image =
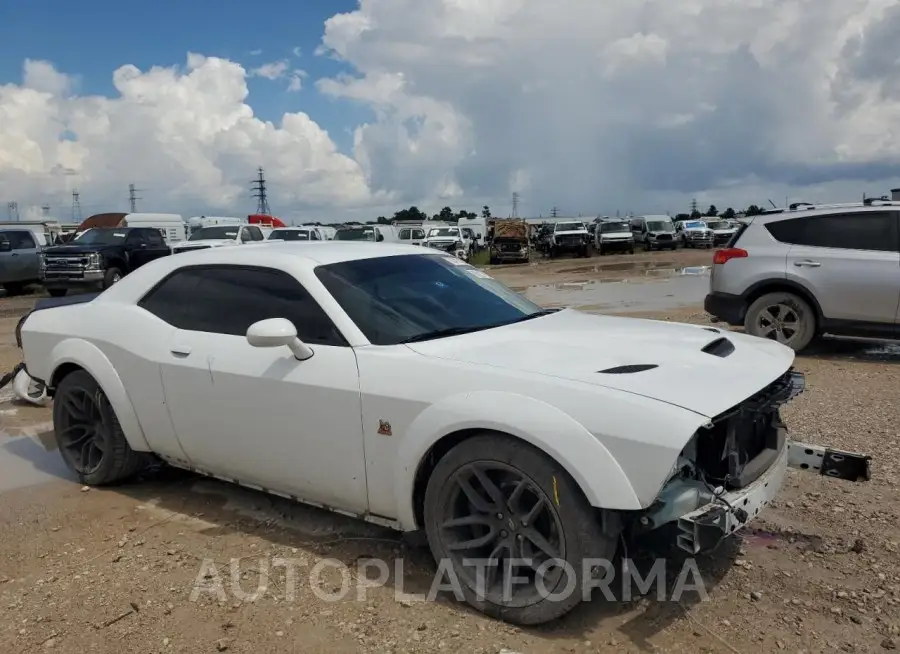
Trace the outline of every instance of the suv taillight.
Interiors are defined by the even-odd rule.
[[[726,248],[721,250],[716,251],[714,255],[713,262],[714,265],[719,265],[727,263],[729,260],[737,258],[745,258],[749,256],[746,250],[739,248]]]

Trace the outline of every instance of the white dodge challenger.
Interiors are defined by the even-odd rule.
[[[869,457],[793,442],[779,417],[779,407],[803,389],[803,377],[792,370],[794,352],[776,342],[706,327],[542,309],[477,269],[448,255],[412,246],[347,242],[261,244],[253,248],[220,248],[165,257],[138,269],[101,294],[40,301],[16,329],[29,375],[45,384],[53,403],[53,425],[63,459],[86,485],[121,483],[155,457],[176,466],[412,532],[423,532],[435,558],[451,565],[467,601],[488,614],[525,625],[555,620],[581,601],[596,569],[583,561],[613,558],[619,540],[675,523],[678,545],[692,554],[709,549],[750,521],[777,494],[789,465],[846,480],[869,479]]]

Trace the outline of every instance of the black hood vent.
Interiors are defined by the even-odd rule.
[[[723,358],[728,356],[734,352],[735,347],[729,339],[723,337],[714,340],[702,348],[702,351],[709,354]]]
[[[657,368],[658,364],[630,364],[610,368],[596,372],[603,374],[631,374],[645,371]]]

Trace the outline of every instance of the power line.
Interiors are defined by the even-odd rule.
[[[137,207],[136,202],[142,199],[136,195],[138,191],[133,183],[129,185],[129,196],[130,210],[133,214],[137,211]]]
[[[258,199],[256,213],[260,215],[271,215],[270,207],[268,202],[266,182],[263,168],[259,166],[258,171],[257,178],[251,182],[251,190],[255,191],[252,196]]]
[[[80,194],[77,189],[73,189],[72,194],[72,200],[71,219],[73,223],[81,223],[82,219],[81,207],[80,202]]]
[[[7,203],[7,208],[10,220],[20,220],[18,208],[18,204],[15,200]]]

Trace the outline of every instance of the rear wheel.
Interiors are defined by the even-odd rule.
[[[6,292],[7,296],[13,296],[23,294],[25,284],[16,282],[17,283],[8,283],[3,285],[3,287]]]
[[[92,376],[84,370],[78,370],[67,375],[57,387],[53,404],[53,416],[54,430],[61,455],[68,468],[74,472],[82,483],[90,485],[107,485],[122,481],[135,474],[146,462],[146,455],[133,451],[126,440],[117,417],[103,390]]]
[[[598,517],[568,473],[543,453],[529,445],[506,436],[485,434],[464,441],[439,461],[428,482],[424,504],[425,528],[434,559],[452,568],[466,602],[490,616],[519,624],[540,624],[562,616],[583,600],[584,588],[599,559],[612,560],[617,540],[603,531]],[[586,568],[586,559],[596,559]]]
[[[123,277],[121,272],[118,268],[112,267],[107,270],[107,271],[104,277],[103,285],[104,289],[108,288],[119,281]]]
[[[796,295],[785,292],[775,292],[762,295],[748,307],[744,323],[747,333],[760,337],[775,340],[799,352],[808,346],[816,334],[816,320],[814,312],[808,303]]]

